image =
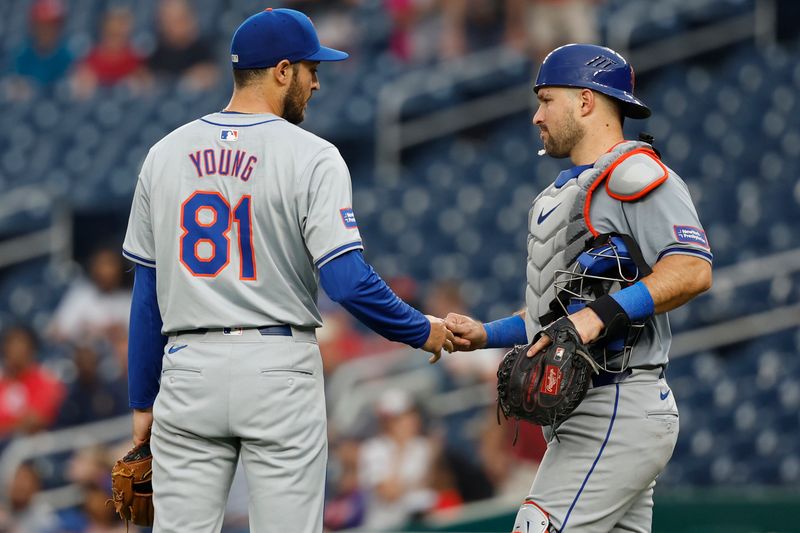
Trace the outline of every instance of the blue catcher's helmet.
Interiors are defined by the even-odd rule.
[[[650,109],[640,100],[633,95],[635,80],[634,70],[624,57],[607,47],[585,44],[568,44],[555,49],[546,56],[540,68],[534,87],[535,92],[544,87],[551,86],[574,87],[591,89],[611,97],[618,101],[624,115],[636,119],[648,118],[651,113]]]

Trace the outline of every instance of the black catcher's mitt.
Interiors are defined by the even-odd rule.
[[[506,354],[498,369],[498,410],[502,411],[505,417],[526,420],[542,426],[555,426],[569,416],[584,398],[589,387],[592,372],[600,368],[592,358],[571,321],[564,317],[557,320],[539,333],[531,344],[516,346]],[[541,335],[548,335],[554,342],[530,359],[526,353]]]

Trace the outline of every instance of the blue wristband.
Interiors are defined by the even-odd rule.
[[[611,296],[625,312],[631,322],[639,322],[648,318],[654,314],[654,302],[648,288],[641,280],[633,285],[619,291],[611,295]]]
[[[488,323],[483,324],[487,334],[487,339],[486,348],[501,348],[527,344],[527,334],[524,321],[522,317],[518,315],[511,316]]]

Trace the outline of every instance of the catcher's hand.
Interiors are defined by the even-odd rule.
[[[588,390],[592,371],[598,371],[599,366],[591,357],[574,326],[568,318],[561,318],[540,332],[531,344],[524,346],[517,346],[506,354],[498,369],[498,408],[505,416],[530,421],[538,425],[556,425],[568,416],[584,398]],[[553,342],[532,357],[527,356],[528,349],[543,335],[548,336]]]
[[[123,520],[141,526],[152,526],[154,518],[154,511],[152,499],[152,456],[150,451],[149,440],[133,448],[121,459],[117,461],[112,470],[112,500],[116,511]]]
[[[578,337],[585,346],[597,340],[603,331],[605,325],[596,313],[590,308],[586,307],[567,317],[579,334]],[[531,357],[547,346],[552,342],[551,338],[547,333],[548,327],[538,335],[528,351],[528,356]],[[555,321],[551,326],[556,324],[559,321]]]

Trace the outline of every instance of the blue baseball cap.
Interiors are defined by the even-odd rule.
[[[273,67],[285,59],[293,63],[304,60],[313,61],[340,61],[349,57],[348,53],[320,45],[316,31],[310,18],[302,12],[285,8],[274,9],[269,8],[248,18],[239,26],[233,36],[231,44],[231,58],[234,69],[252,69]]]

